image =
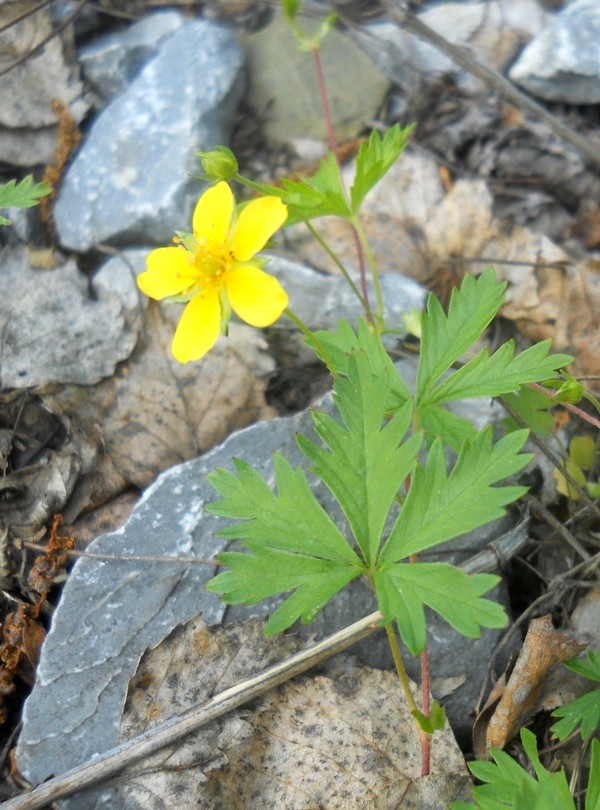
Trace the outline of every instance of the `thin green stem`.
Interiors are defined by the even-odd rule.
[[[386,624],[385,628],[398,676],[408,704],[412,713],[420,712],[410,687],[410,683],[403,663],[399,646],[392,624]],[[428,776],[430,768],[429,766],[430,754],[430,735],[425,732],[420,725],[414,714],[413,715],[418,734],[421,751],[421,776]]]
[[[331,374],[335,376],[335,368],[325,349],[315,335],[304,323],[299,317],[288,308],[285,308],[284,312],[300,330],[311,343],[315,349],[327,366]]]
[[[384,304],[377,266],[366,235],[357,214],[351,220],[356,230],[357,235],[360,240],[363,249],[370,269],[377,302],[377,326],[380,333],[384,329]]]
[[[303,220],[311,235],[323,249],[335,264],[342,274],[368,316],[370,312],[364,297],[350,276],[346,268],[337,255],[322,236],[316,230],[309,220]]]

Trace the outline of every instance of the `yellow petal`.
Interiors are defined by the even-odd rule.
[[[200,359],[213,347],[220,333],[220,308],[217,290],[210,288],[196,296],[187,304],[176,330],[172,343],[172,352],[175,359],[182,363]]]
[[[263,248],[270,238],[283,224],[287,217],[287,206],[277,197],[263,197],[249,203],[241,212],[235,226],[232,238],[232,251],[235,258],[241,262],[247,261]]]
[[[138,285],[143,292],[150,297],[158,300],[168,296],[175,295],[182,292],[192,285],[196,279],[191,273],[189,261],[190,253],[181,247],[167,247],[154,250],[147,256],[147,270],[141,273],[137,278]]]
[[[207,190],[201,197],[196,206],[193,216],[193,233],[200,240],[206,239],[214,243],[221,244],[226,241],[229,233],[234,204],[234,199],[232,191],[226,182],[222,181]]]
[[[230,271],[225,278],[225,285],[231,307],[242,320],[255,327],[264,327],[270,325],[278,319],[288,304],[288,296],[277,279],[254,266],[243,266]]]

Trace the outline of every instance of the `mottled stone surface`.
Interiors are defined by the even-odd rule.
[[[560,12],[554,19],[527,47],[509,73],[511,80],[523,87],[531,93],[547,100],[575,104],[596,104],[600,102],[600,5],[597,0],[576,0]]]
[[[79,59],[84,75],[95,93],[105,100],[109,100],[125,90],[145,63],[158,53],[161,44],[184,25],[185,19],[179,12],[166,10],[150,14],[122,31],[94,40],[79,51]]]
[[[189,222],[194,203],[201,191],[201,182],[189,176],[201,170],[193,151],[228,142],[234,112],[243,90],[243,57],[232,34],[219,24],[195,20],[184,25],[164,43],[156,57],[149,62],[125,92],[108,105],[98,117],[65,176],[55,208],[55,222],[61,244],[71,250],[86,251],[98,243],[129,244],[168,243],[176,229],[185,228]]]

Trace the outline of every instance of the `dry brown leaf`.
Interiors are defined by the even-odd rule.
[[[146,340],[140,340],[130,360],[120,366],[112,378],[92,387],[66,386],[52,394],[51,401],[86,431],[101,425],[106,453],[126,483],[142,488],[148,486],[164,469],[195,457],[213,446],[237,429],[275,414],[264,401],[265,382],[261,377],[271,369],[271,362],[265,352],[266,345],[261,333],[248,327],[232,324],[229,338],[199,362],[183,365],[173,359],[170,347],[178,311],[176,307],[162,308],[152,301],[146,310],[145,321]]]
[[[537,709],[537,700],[551,667],[573,657],[583,650],[587,645],[574,640],[564,633],[553,628],[551,617],[547,615],[534,620],[530,624],[523,646],[497,707],[489,723],[486,734],[486,746],[488,750],[493,747],[502,748],[519,730]]]
[[[469,781],[461,754],[449,729],[435,735],[432,750],[432,777],[420,778],[420,752],[413,721],[403,699],[397,678],[390,673],[356,666],[331,678],[323,676],[297,678],[253,703],[252,711],[237,710],[125,772],[113,800],[116,804],[211,808],[266,807],[307,809],[325,807],[364,808],[404,807],[425,810],[447,806],[449,801],[468,796]],[[199,619],[179,628],[144,658],[130,689],[121,731],[126,739],[246,678],[294,652],[301,644],[292,637],[264,638],[260,621],[208,629]]]

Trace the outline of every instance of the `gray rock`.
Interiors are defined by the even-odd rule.
[[[335,329],[339,320],[344,318],[354,323],[361,309],[358,300],[343,277],[324,274],[302,264],[273,253],[265,270],[280,280],[289,296],[290,308],[309,329]],[[411,279],[397,274],[381,275],[380,281],[385,305],[385,320],[388,327],[403,330],[403,316],[410,313],[413,308],[419,309],[423,308],[427,293],[426,289]],[[289,329],[292,323],[286,318],[282,318],[272,326],[276,329]],[[376,301],[371,280],[367,284],[371,302]],[[391,338],[394,344],[397,338]]]
[[[597,104],[600,100],[600,6],[597,0],[577,0],[558,14],[550,24],[529,44],[509,73],[510,79],[535,95],[548,100],[578,104]]]
[[[125,90],[138,72],[149,59],[157,55],[161,44],[183,26],[185,19],[179,12],[166,10],[150,14],[124,30],[95,40],[81,49],[79,59],[85,77],[91,85],[93,90],[104,100],[109,100]]]
[[[293,464],[308,465],[295,443],[296,432],[312,435],[312,420],[308,410],[292,417],[280,418],[242,430],[202,457],[169,469],[146,491],[124,528],[95,540],[88,550],[98,553],[118,554],[121,559],[108,562],[85,558],[78,560],[67,582],[43,649],[35,687],[25,706],[17,756],[18,767],[29,780],[36,783],[76,765],[115,744],[127,686],[145,649],[159,644],[172,628],[200,613],[207,624],[267,614],[279,601],[274,598],[251,608],[229,608],[202,587],[213,575],[214,568],[200,565],[127,562],[121,560],[129,554],[212,558],[225,548],[225,541],[214,536],[222,521],[204,511],[204,504],[216,498],[205,474],[219,466],[232,469],[232,456],[248,460],[272,483],[272,455],[275,450],[283,452]],[[431,634],[432,658],[444,676],[467,680],[453,695],[459,709],[452,718],[464,728],[468,725],[467,708],[472,706],[498,632],[485,631],[480,640],[468,640],[435,623]],[[359,581],[331,602],[312,629],[322,636],[374,609],[373,595]],[[452,543],[454,559],[489,542],[489,528]],[[375,665],[390,665],[384,643],[364,644],[361,655]],[[469,416],[488,423],[492,415],[489,402],[471,403]],[[329,491],[315,482],[314,490],[320,501],[336,515]],[[65,803],[70,808],[90,808],[90,793]],[[404,360],[400,367],[407,377],[416,373],[414,363]],[[331,396],[327,396],[320,406],[332,410]]]
[[[83,95],[83,86],[79,79],[77,65],[66,60],[61,36],[52,36],[52,25],[48,9],[41,9],[16,23],[12,22],[30,7],[26,4],[17,2],[0,4],[0,69],[4,71],[47,38],[48,42],[39,52],[25,59],[2,76],[2,93],[0,97],[0,161],[11,165],[29,166],[52,162],[57,136],[57,116],[51,104],[55,99],[65,105],[77,124],[90,107]]]
[[[122,244],[169,243],[175,230],[186,227],[202,185],[188,174],[199,172],[199,164],[193,153],[195,149],[206,149],[228,141],[232,116],[243,90],[242,55],[232,34],[219,25],[204,21],[195,21],[186,24],[163,44],[158,55],[148,63],[126,92],[115,99],[99,116],[67,173],[55,206],[55,223],[61,243],[71,250],[85,251],[102,242]]]
[[[437,4],[418,14],[420,20],[451,43],[466,46],[488,64],[501,71],[516,54],[516,49],[540,31],[552,16],[532,0],[504,0],[500,3],[450,2]],[[463,70],[434,46],[392,23],[383,21],[370,24],[354,32],[353,36],[383,73],[410,97],[420,92],[423,84],[432,84],[445,75],[453,76],[462,91],[472,94],[480,93],[483,86],[475,77]]]
[[[26,248],[5,248],[0,255],[0,325],[3,333],[0,354],[0,385],[5,388],[24,388],[51,383],[68,383],[91,385],[114,373],[116,365],[130,355],[136,343],[140,329],[126,328],[120,297],[108,292],[94,300],[90,298],[87,281],[73,261],[53,270],[35,270],[31,268]]]

